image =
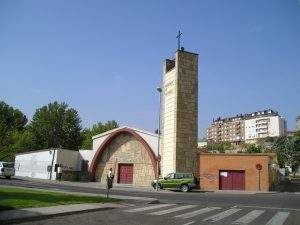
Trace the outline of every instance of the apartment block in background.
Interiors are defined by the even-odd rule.
[[[208,142],[222,142],[227,141],[233,144],[238,145],[245,142],[250,142],[255,141],[260,138],[284,136],[286,133],[286,123],[285,119],[280,116],[276,111],[270,109],[268,110],[259,111],[247,114],[239,114],[234,117],[224,118],[220,118],[214,119],[212,124],[207,130],[207,138]]]
[[[273,137],[277,137],[282,136],[286,134],[286,120],[279,115],[278,112],[271,110],[263,110],[265,111],[260,111],[245,115],[245,141],[248,142],[254,141],[261,138]]]
[[[238,116],[227,118],[220,118],[214,119],[212,125],[207,130],[207,138],[208,142],[222,142],[227,141],[235,144],[238,145],[243,142],[244,142],[245,133],[244,126],[244,119],[243,115],[236,115]]]
[[[296,119],[296,131],[300,131],[300,114]]]

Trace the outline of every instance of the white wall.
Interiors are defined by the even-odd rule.
[[[286,131],[285,124],[285,120],[279,116],[267,116],[265,117],[261,117],[250,119],[246,119],[245,122],[245,140],[248,140],[260,138],[259,133],[257,129],[262,128],[264,127],[257,127],[257,120],[269,120],[266,126],[265,125],[267,136],[268,137],[276,137],[284,135]]]
[[[83,160],[88,161],[88,165],[90,166],[92,160],[95,153],[95,151],[93,150],[79,150],[79,157],[80,167],[81,169],[81,164]]]
[[[62,164],[62,170],[69,171],[80,171],[81,169],[81,162],[79,159],[79,151],[65,150],[59,149],[61,150],[57,150],[57,159],[56,163],[58,164]]]
[[[48,149],[50,150],[45,150],[32,152],[21,154],[16,155],[15,162],[15,167],[16,171],[15,174],[16,176],[36,178],[45,179],[50,179],[50,172],[47,171],[47,167],[52,165],[52,174],[51,179],[54,180],[56,179],[55,164],[62,164],[63,171],[81,171],[81,163],[79,153],[78,151],[64,150],[58,150]],[[54,158],[53,156],[54,153]]]
[[[255,119],[248,119],[246,120],[245,121],[245,140],[250,140],[258,137],[255,136],[257,135],[256,132],[256,126]]]
[[[139,130],[136,129],[135,132],[139,134],[147,143],[151,148],[156,156],[158,155],[158,135],[156,134],[149,133]]]
[[[273,116],[275,117],[270,117],[269,130],[268,129],[269,133],[269,136],[272,137],[280,136],[282,132],[282,130],[281,132],[282,126],[280,118],[277,116]]]
[[[47,166],[52,164],[52,159],[53,161],[53,165],[55,164],[57,157],[56,150],[43,150],[45,151],[40,151],[29,153],[20,154],[16,155],[15,160],[15,175],[18,176],[29,177],[33,178],[48,179],[50,178],[50,172],[47,172]],[[52,179],[55,179],[55,174],[53,171],[52,175]],[[54,153],[54,157],[53,159],[53,155]],[[54,166],[53,169],[54,171]]]
[[[102,136],[100,136],[96,138],[93,137],[93,151],[95,151],[96,153],[97,150],[103,142],[109,135],[111,133],[107,134]]]

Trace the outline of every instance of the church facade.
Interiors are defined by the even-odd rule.
[[[123,184],[131,184],[134,186],[149,186],[156,175],[156,169],[158,138],[157,134],[150,133],[146,131],[128,127],[121,127],[93,137],[93,154],[90,161],[89,170],[91,177],[97,182],[105,183],[107,174],[107,173],[111,167],[115,176],[115,182]]]

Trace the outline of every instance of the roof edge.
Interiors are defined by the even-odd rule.
[[[105,136],[115,131],[126,128],[126,129],[130,129],[134,131],[149,135],[156,137],[158,137],[158,134],[152,133],[148,131],[143,130],[132,127],[126,126],[122,126],[105,132],[103,133],[98,134],[92,137],[92,140],[94,140],[101,137]]]

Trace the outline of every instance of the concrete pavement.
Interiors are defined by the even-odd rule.
[[[88,212],[98,210],[105,210],[125,207],[127,206],[122,204],[108,203],[90,203],[88,204],[80,204],[62,205],[46,207],[30,208],[17,209],[13,210],[8,210],[0,211],[0,224],[5,224],[13,222],[23,222],[27,220],[34,220],[46,218],[53,216],[65,215],[70,214],[81,212]]]

